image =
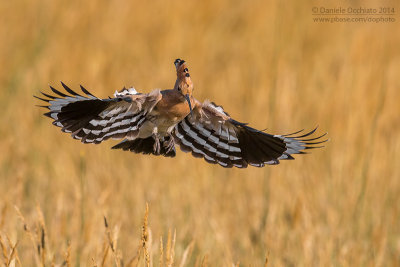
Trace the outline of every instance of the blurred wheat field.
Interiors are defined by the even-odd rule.
[[[0,139],[0,240],[3,264],[13,266],[51,265],[60,266],[129,266],[142,265],[208,266],[263,266],[267,258],[268,266],[400,266],[400,80],[400,18],[394,23],[313,23],[311,8],[318,2],[282,1],[165,1],[29,1],[0,1],[0,108],[1,112]],[[283,134],[319,126],[321,131],[328,131],[331,140],[325,148],[280,164],[263,168],[225,169],[180,152],[175,159],[138,155],[109,149],[117,141],[109,141],[101,145],[84,145],[52,126],[32,96],[52,85],[58,88],[62,80],[74,90],[81,84],[98,97],[106,97],[126,85],[147,93],[154,88],[172,88],[175,80],[174,59],[180,57],[188,62],[195,85],[195,97],[200,100],[210,99],[221,105],[236,119],[276,134]],[[355,1],[356,6],[377,7],[380,1]],[[385,1],[386,5],[398,8],[398,1]],[[348,1],[334,5],[349,5]]]

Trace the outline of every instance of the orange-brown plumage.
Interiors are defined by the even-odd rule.
[[[177,79],[175,84],[174,89],[178,90],[182,90],[181,91],[183,95],[189,94],[187,95],[192,96],[193,90],[193,85],[186,62],[183,60],[177,59],[174,64],[175,64],[176,68],[177,75]]]
[[[180,121],[188,115],[191,111],[190,107],[194,105],[194,100],[192,96],[193,88],[193,84],[191,80],[187,65],[184,61],[180,60],[176,60],[175,62],[177,77],[175,84],[174,89],[170,90],[165,90],[161,91],[162,98],[153,109],[161,115],[167,117],[174,121]],[[189,100],[190,102],[190,106],[189,105]]]
[[[180,94],[177,90],[165,90],[161,92],[162,98],[157,104],[153,110],[161,115],[159,116],[164,116],[168,117],[172,119],[182,120],[184,118],[190,113],[190,109],[185,97]]]
[[[219,164],[224,167],[234,167],[244,168],[249,165],[261,167],[267,164],[278,164],[281,159],[293,159],[292,154],[303,154],[303,150],[317,148],[317,144],[323,143],[320,138],[326,134],[309,139],[315,130],[299,136],[298,132],[288,135],[272,135],[252,128],[231,118],[221,107],[209,101],[201,103],[193,97],[193,85],[187,64],[184,60],[178,59],[174,62],[176,69],[176,81],[173,89],[165,90],[154,90],[147,94],[140,94],[133,88],[123,90],[114,94],[114,98],[100,99],[94,96],[82,87],[83,96],[78,94],[62,83],[65,90],[70,96],[51,87],[55,95],[43,94],[47,99],[36,97],[50,104],[46,106],[50,111],[46,115],[54,120],[53,124],[61,128],[65,132],[70,133],[73,138],[78,139],[85,143],[100,143],[110,138],[119,139],[125,139],[112,148],[127,150],[137,153],[160,155],[171,157],[175,156],[175,143],[185,152],[191,152],[193,156],[204,158],[207,162]]]

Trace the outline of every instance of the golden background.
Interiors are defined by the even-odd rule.
[[[0,237],[3,263],[18,266],[44,265],[67,266],[145,266],[150,259],[150,265],[158,266],[161,258],[168,264],[191,266],[196,265],[223,266],[262,266],[267,259],[269,266],[394,266],[400,262],[400,80],[400,18],[395,14],[395,23],[315,23],[311,11],[314,6],[348,6],[350,2],[252,1],[49,1],[19,1],[0,1]],[[319,126],[319,133],[329,132],[330,142],[323,148],[279,165],[262,168],[226,169],[179,152],[175,159],[139,155],[109,149],[118,141],[109,141],[100,145],[84,145],[59,131],[36,105],[41,103],[32,97],[52,85],[60,89],[60,80],[76,90],[80,83],[96,96],[105,98],[125,86],[132,86],[145,93],[155,88],[172,88],[175,81],[173,61],[182,57],[188,62],[195,89],[195,97],[200,100],[209,99],[221,105],[235,119],[275,134],[283,134]],[[142,228],[146,202],[149,206],[147,233],[147,253],[142,247]],[[395,1],[357,1],[354,6],[378,7],[382,4],[393,7]],[[176,229],[176,241],[167,242],[168,230],[173,234]],[[163,237],[163,257],[160,248],[160,237]],[[108,227],[104,225],[103,216],[107,217]]]

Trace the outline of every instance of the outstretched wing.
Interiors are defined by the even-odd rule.
[[[35,96],[37,98],[48,103],[48,106],[41,106],[50,109],[45,115],[53,119],[53,125],[61,127],[63,132],[70,133],[73,138],[80,140],[84,143],[99,143],[110,138],[124,138],[133,139],[137,137],[140,126],[145,122],[147,112],[148,114],[162,97],[158,89],[148,94],[138,94],[133,88],[123,90],[114,94],[115,98],[104,99],[100,99],[94,96],[81,86],[81,89],[84,95],[78,94],[62,83],[63,88],[69,95],[50,87],[54,95],[42,93],[47,99]]]
[[[304,150],[320,147],[315,145],[328,141],[320,139],[327,134],[312,138],[308,138],[317,130],[315,129],[308,133],[295,136],[302,131],[287,135],[273,135],[252,128],[231,118],[222,108],[208,101],[202,103],[196,102],[192,115],[189,115],[176,126],[174,131],[175,137],[182,151],[187,152],[191,152],[193,156],[204,158],[207,162],[216,164],[217,163],[224,167],[232,167],[245,168],[249,165],[258,167],[262,167],[266,164],[279,164],[279,160],[284,159],[294,159],[291,154],[304,154]]]

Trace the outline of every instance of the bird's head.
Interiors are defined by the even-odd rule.
[[[192,111],[191,102],[190,100],[193,92],[193,85],[189,72],[187,65],[185,61],[180,59],[175,59],[174,64],[176,68],[177,74],[177,78],[174,89],[184,96],[189,105],[190,111]]]

